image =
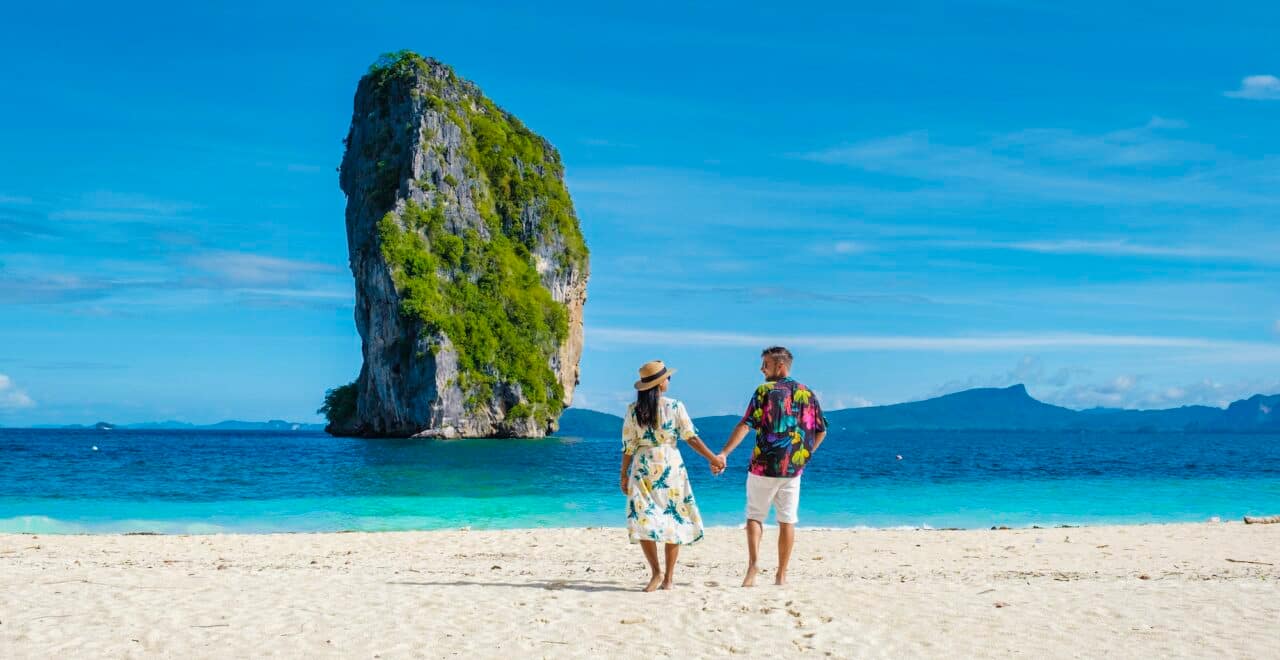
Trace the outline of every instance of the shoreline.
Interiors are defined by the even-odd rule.
[[[767,528],[762,548],[762,587],[739,588],[745,561],[741,531],[728,527],[708,528],[705,540],[681,550],[676,591],[639,594],[647,574],[638,548],[628,544],[623,528],[193,535],[0,535],[0,646],[15,656],[257,656],[269,654],[315,657],[587,657],[643,651],[650,656],[721,656],[810,652],[820,657],[996,657],[1032,653],[1052,657],[1269,657],[1280,639],[1280,526],[1227,522],[994,530],[799,530],[787,587],[773,587],[776,531]]]
[[[352,534],[398,534],[464,532],[537,532],[583,530],[625,530],[625,526],[594,525],[530,527],[497,527],[465,525],[433,528],[372,530],[366,529],[243,531],[229,530],[162,532],[145,530],[131,531],[8,531],[0,530],[0,537],[40,535],[56,537],[164,536],[169,537],[245,536]],[[950,526],[946,527],[895,525],[879,527],[862,525],[846,526],[817,525],[810,527],[801,522],[797,531],[840,532],[920,531],[925,532],[938,531],[963,532],[1036,530],[1145,527],[1154,526],[1246,524],[1242,518],[1187,521],[1180,520],[1136,522],[1096,522],[1014,525],[997,524],[991,526],[969,527]],[[743,530],[745,523],[725,525],[704,525],[704,530]],[[168,524],[198,526],[208,524],[198,521],[174,521]],[[23,518],[41,518],[61,524],[74,524],[39,516],[20,517]],[[776,522],[765,523],[765,529],[777,529]]]

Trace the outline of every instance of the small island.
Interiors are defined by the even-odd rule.
[[[363,366],[355,382],[329,390],[320,411],[328,419],[327,431],[333,435],[371,437],[540,437],[555,431],[562,410],[572,402],[583,344],[582,315],[589,272],[588,252],[564,179],[564,169],[556,149],[443,63],[405,51],[382,56],[359,82],[339,182],[347,196],[346,223],[350,261],[356,287],[355,322],[362,341]]]

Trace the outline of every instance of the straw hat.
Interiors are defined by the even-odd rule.
[[[638,371],[641,378],[633,384],[636,390],[647,390],[656,387],[676,373],[677,369],[668,369],[661,360],[656,360],[645,363]]]

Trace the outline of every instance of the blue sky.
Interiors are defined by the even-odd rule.
[[[379,53],[407,47],[449,63],[559,148],[592,254],[583,378],[577,405],[615,411],[628,399],[636,366],[658,356],[681,369],[673,391],[698,415],[736,411],[753,387],[761,344],[787,342],[797,354],[797,374],[820,392],[828,408],[907,401],[967,387],[1025,383],[1038,398],[1074,407],[1215,404],[1280,387],[1280,61],[1274,49],[1280,6],[1172,3],[1141,9],[1106,4],[991,1],[754,7],[742,3],[631,7],[364,3],[358,8],[309,3],[197,7],[51,3],[10,7],[0,28],[0,141],[0,424],[226,418],[311,420],[325,388],[351,380],[360,367],[337,173],[356,81]]]

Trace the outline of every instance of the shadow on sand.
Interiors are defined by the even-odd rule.
[[[566,580],[536,581],[524,583],[472,581],[459,580],[457,581],[440,581],[436,582],[418,581],[388,581],[389,585],[428,586],[470,586],[493,587],[526,588],[549,590],[572,590],[586,592],[618,592],[641,591],[635,587],[624,587],[615,582],[570,581]]]

